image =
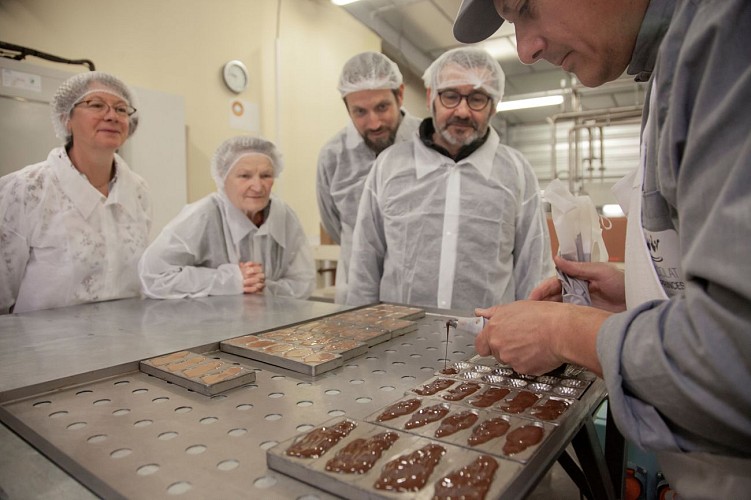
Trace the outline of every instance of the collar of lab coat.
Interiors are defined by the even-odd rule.
[[[492,170],[495,156],[500,140],[495,131],[491,126],[488,137],[484,144],[469,156],[457,162],[433,149],[427,147],[417,135],[414,140],[415,148],[415,153],[414,151],[416,176],[419,179],[439,168],[443,166],[451,165],[455,165],[459,166],[466,165],[474,167],[482,174],[485,179],[488,179]]]
[[[224,192],[220,191],[219,196],[223,206],[227,225],[229,228],[233,244],[237,245],[250,234],[257,231],[259,235],[267,234],[279,244],[283,249],[286,245],[285,218],[285,213],[282,202],[272,194],[270,200],[268,219],[259,228],[240,210],[231,203]]]
[[[73,203],[85,219],[91,216],[98,205],[102,203],[103,195],[92,186],[89,182],[73,165],[64,147],[54,149],[50,154],[49,158],[55,166],[59,183],[62,190]],[[115,154],[116,181],[104,203],[106,205],[118,204],[122,206],[127,215],[135,220],[138,213],[137,201],[134,195],[135,189],[133,178],[129,174],[129,169],[122,158]]]

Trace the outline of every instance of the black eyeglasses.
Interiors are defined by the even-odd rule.
[[[462,94],[453,90],[438,91],[439,98],[443,106],[449,109],[456,108],[461,103],[462,99],[466,99],[467,104],[470,109],[474,111],[482,111],[488,104],[491,100],[491,97],[484,93],[478,91],[467,94]]]
[[[97,115],[103,116],[107,114],[112,108],[118,116],[124,118],[133,115],[137,110],[131,106],[124,103],[122,103],[111,105],[99,99],[93,99],[89,100],[81,101],[75,104],[75,106],[79,106],[89,110]]]

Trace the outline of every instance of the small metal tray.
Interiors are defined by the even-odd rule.
[[[142,372],[204,395],[211,396],[245,384],[255,382],[255,372],[235,362],[225,360],[213,353],[209,354],[201,354],[188,351],[180,351],[172,354],[140,361],[139,367]]]

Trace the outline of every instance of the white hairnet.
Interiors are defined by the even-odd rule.
[[[136,109],[134,93],[121,80],[110,74],[97,71],[77,74],[63,82],[57,90],[51,102],[53,127],[57,137],[61,139],[67,144],[71,139],[71,133],[66,129],[73,107],[92,91],[103,91],[119,97]],[[137,112],[129,117],[129,137],[134,133],[137,127],[139,118]]]
[[[225,180],[231,169],[240,158],[246,155],[253,154],[258,154],[263,155],[269,158],[274,169],[274,177],[278,177],[283,168],[281,156],[275,145],[271,142],[261,138],[249,136],[238,136],[229,139],[224,142],[218,147],[213,156],[211,163],[211,174],[216,183],[217,187],[221,190],[223,189]]]
[[[341,73],[338,88],[342,97],[354,92],[365,90],[392,89],[397,89],[403,84],[403,77],[397,65],[385,55],[375,52],[363,52],[349,59],[345,64]]]
[[[476,89],[481,89],[489,95],[495,103],[499,102],[503,96],[505,84],[505,75],[500,65],[486,50],[470,47],[461,47],[446,52],[436,59],[427,69],[423,75],[423,80],[427,88],[433,89],[432,100],[436,99],[438,90],[465,85],[471,85]]]

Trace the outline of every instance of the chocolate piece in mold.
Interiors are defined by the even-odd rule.
[[[381,422],[390,420],[412,413],[420,407],[421,401],[416,398],[400,401],[386,408],[376,419],[376,421]]]
[[[503,448],[503,453],[510,456],[521,452],[525,450],[529,447],[538,444],[542,439],[545,430],[540,426],[531,424],[516,428],[510,432],[506,438],[506,442]]]
[[[567,410],[569,405],[565,400],[555,399],[549,399],[543,404],[532,408],[530,412],[531,415],[541,420],[550,421],[555,420]]]
[[[425,396],[426,395],[433,395],[442,390],[446,389],[455,383],[454,380],[438,378],[432,382],[412,390],[417,394]]]
[[[504,398],[510,393],[510,389],[495,387],[490,387],[479,395],[474,398],[469,400],[469,404],[476,407],[485,408],[490,406]]]
[[[333,472],[362,474],[370,470],[373,466],[380,458],[384,450],[388,450],[399,438],[399,434],[389,431],[380,433],[367,439],[359,438],[352,441],[339,450],[335,456],[326,463],[325,470]]]
[[[501,410],[508,413],[515,414],[521,413],[538,401],[539,397],[538,395],[528,391],[521,390],[509,401],[500,407]]]
[[[214,384],[221,381],[234,377],[240,374],[244,371],[242,367],[238,366],[233,366],[227,368],[220,372],[215,374],[210,374],[202,376],[201,379],[205,384]]]
[[[180,372],[203,362],[207,360],[207,358],[203,356],[197,355],[197,356],[189,358],[183,361],[168,364],[166,367],[170,372]]]
[[[311,431],[305,436],[290,446],[286,451],[286,455],[302,458],[316,458],[321,456],[345,437],[356,427],[356,423],[350,420],[344,420],[330,427],[320,427]]]
[[[443,419],[439,427],[435,432],[435,437],[438,438],[449,436],[461,430],[469,428],[476,423],[479,417],[475,412],[468,410],[455,413]]]
[[[458,401],[463,399],[475,393],[481,388],[480,384],[473,382],[464,382],[458,386],[448,390],[446,394],[443,395],[443,399],[450,401]]]
[[[467,465],[451,472],[440,479],[435,483],[433,500],[442,500],[463,499],[472,500],[485,498],[491,485],[499,465],[495,459],[487,455],[480,455]]]
[[[413,452],[400,456],[387,463],[383,468],[380,476],[373,485],[375,489],[399,492],[407,491],[416,492],[423,488],[438,463],[446,452],[445,448],[437,444],[429,444]]]
[[[445,404],[438,404],[423,408],[414,413],[410,419],[405,423],[404,428],[407,429],[411,429],[423,426],[427,424],[441,419],[448,414],[449,410]]]
[[[468,445],[473,446],[485,443],[493,439],[504,435],[510,427],[509,421],[501,417],[493,417],[482,422],[474,428],[471,435],[467,441]]]
[[[180,351],[171,354],[155,358],[149,360],[152,366],[158,367],[167,364],[172,363],[185,358],[191,353],[188,351]]]
[[[211,360],[187,369],[182,372],[184,376],[191,378],[200,377],[207,374],[207,373],[220,367],[223,363],[221,361]]]

